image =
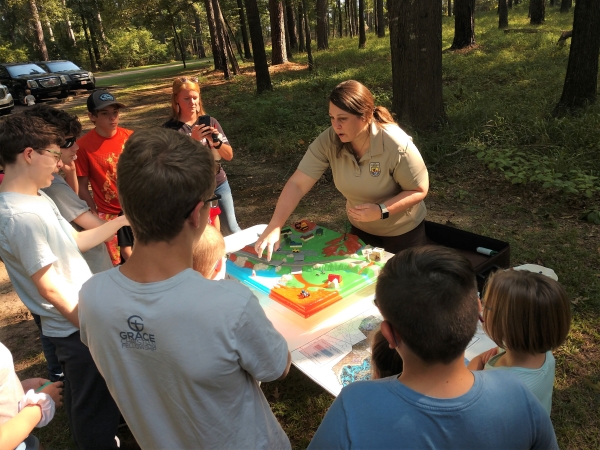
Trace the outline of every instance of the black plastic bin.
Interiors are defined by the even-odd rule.
[[[496,270],[501,268],[505,269],[510,267],[510,244],[503,241],[487,237],[441,224],[425,221],[425,227],[428,244],[440,245],[452,248],[457,250],[470,260],[477,275],[477,282],[480,293],[488,276]],[[481,254],[476,251],[479,246],[488,249],[499,252],[492,256]]]

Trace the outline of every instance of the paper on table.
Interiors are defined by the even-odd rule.
[[[226,253],[232,253],[240,250],[246,246],[255,243],[267,226],[266,224],[259,224],[228,236],[224,237],[225,243]]]

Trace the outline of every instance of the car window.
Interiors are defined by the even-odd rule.
[[[28,75],[43,74],[48,73],[42,69],[42,68],[35,64],[24,64],[11,66],[6,67],[8,71],[12,77],[17,77],[23,75]]]
[[[8,78],[9,76],[8,72],[5,67],[0,67],[0,77],[4,78]]]
[[[58,72],[74,70],[81,70],[81,68],[69,61],[65,61],[67,62],[50,62],[46,63],[46,65],[51,72]]]

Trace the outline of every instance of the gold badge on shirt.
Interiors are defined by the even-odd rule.
[[[381,174],[381,170],[380,163],[378,162],[371,162],[369,165],[369,171],[372,177],[377,177]]]

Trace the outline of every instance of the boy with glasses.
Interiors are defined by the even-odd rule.
[[[205,230],[215,186],[215,160],[207,148],[189,137],[171,130],[157,129],[134,135],[126,144],[118,165],[118,184],[121,202],[136,236],[136,250],[124,265],[96,275],[83,286],[80,296],[81,334],[132,432],[141,448],[244,448],[255,449],[290,448],[290,444],[259,387],[257,381],[270,381],[287,376],[291,361],[286,342],[267,318],[257,299],[246,286],[231,280],[210,281],[192,269],[194,244]]]
[[[56,353],[64,373],[64,401],[71,431],[78,448],[117,448],[115,437],[119,421],[119,412],[87,349],[81,342],[79,334],[78,295],[81,286],[92,274],[81,254],[114,234],[118,228],[129,223],[125,218],[79,233],[63,218],[52,200],[39,189],[50,186],[54,175],[62,166],[60,146],[65,140],[61,130],[41,119],[23,114],[15,114],[0,122],[0,164],[4,165],[5,177],[0,187],[0,254],[16,292],[29,310],[41,317],[42,332],[56,346]]]
[[[79,151],[76,166],[79,187],[78,194],[88,205],[92,213],[97,215],[101,220],[108,221],[115,219],[121,213],[121,207],[118,196],[116,182],[116,167],[124,145],[133,132],[129,130],[118,126],[120,110],[126,106],[118,101],[108,90],[97,90],[88,97],[87,101],[88,117],[96,127],[78,140]],[[106,244],[114,266],[121,263],[121,257],[126,261],[131,253],[133,247],[125,245],[119,248],[118,241],[116,237]],[[91,184],[93,196],[89,193],[87,184]]]
[[[380,329],[389,346],[400,354],[403,362],[402,373],[398,376],[369,381],[361,381],[345,386],[330,408],[310,444],[309,449],[356,448],[395,448],[550,449],[558,449],[555,434],[548,415],[539,402],[516,377],[497,371],[469,371],[464,362],[464,352],[476,331],[480,307],[475,276],[471,264],[464,256],[444,247],[425,246],[403,250],[387,262],[378,278],[376,289],[377,305],[384,319]]]

